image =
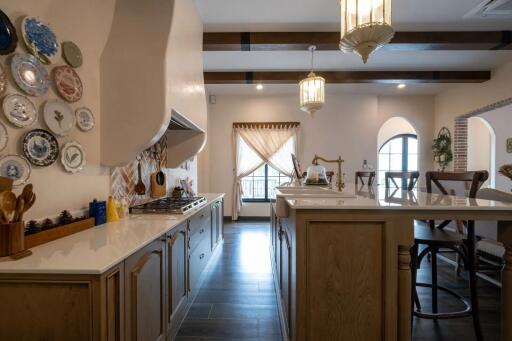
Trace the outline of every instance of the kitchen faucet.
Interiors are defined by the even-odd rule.
[[[326,163],[337,163],[338,165],[337,186],[339,191],[341,192],[345,188],[344,175],[342,172],[342,163],[344,163],[344,160],[343,160],[340,155],[339,158],[335,160],[329,160],[324,158],[317,155],[316,154],[311,164],[318,165],[318,160],[320,160]]]

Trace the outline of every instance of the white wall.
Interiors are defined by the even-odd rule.
[[[208,132],[208,173],[200,163],[200,174],[209,173],[209,192],[226,192],[225,215],[231,215],[233,177],[232,122],[285,121],[297,121],[301,123],[301,149],[298,156],[300,162],[305,171],[316,153],[329,158],[335,158],[340,155],[345,159],[344,171],[347,173],[347,182],[353,182],[355,171],[360,170],[364,159],[376,167],[378,145],[377,136],[381,125],[393,116],[401,116],[407,118],[416,129],[420,137],[430,140],[432,135],[433,117],[433,96],[385,96],[345,94],[328,94],[324,108],[312,118],[298,109],[298,94],[270,94],[238,95],[218,95],[216,104],[209,105]],[[241,216],[268,216],[268,204],[246,204],[242,211]],[[426,162],[427,156],[422,164],[426,169],[431,167],[431,162]],[[335,170],[333,165],[325,165],[329,169]]]
[[[72,140],[77,140],[82,144],[87,154],[87,166],[82,172],[74,175],[65,172],[59,161],[51,166],[44,168],[34,167],[29,182],[33,184],[37,199],[34,206],[26,215],[25,219],[51,217],[58,215],[60,211],[67,209],[73,211],[88,207],[88,202],[94,198],[106,198],[109,193],[110,174],[108,169],[99,166],[100,148],[100,127],[101,123],[99,77],[99,60],[108,36],[113,15],[115,0],[70,1],[66,0],[17,0],[2,2],[2,9],[16,25],[19,40],[17,52],[26,52],[21,36],[20,27],[21,18],[27,15],[38,16],[48,22],[55,31],[60,41],[72,40],[82,49],[84,64],[77,71],[83,81],[84,95],[80,101],[70,105],[74,109],[85,106],[90,108],[96,117],[96,126],[92,131],[84,133],[75,128],[69,137],[57,139],[61,146]],[[1,121],[8,127],[9,143],[2,155],[22,153],[20,141],[29,129],[14,128],[2,115]],[[47,99],[59,98],[52,87],[44,97],[30,97],[39,110]],[[7,93],[21,93],[10,76]],[[0,56],[0,61],[5,70],[10,70],[10,56]],[[33,128],[47,129],[40,114],[38,122]],[[55,65],[47,67],[49,73]],[[61,65],[65,62],[61,59],[57,65]]]
[[[512,74],[512,61],[492,71],[492,77],[489,81],[478,84],[464,84],[438,94],[435,98],[435,135],[444,126],[448,127],[453,135],[454,129],[454,121],[456,117],[463,115],[495,103],[512,97],[512,88],[511,84]],[[509,127],[512,122],[508,121]]]
[[[409,121],[404,118],[400,117],[393,117],[385,122],[381,127],[378,134],[378,148],[382,147],[382,145],[398,134],[417,134],[415,129],[409,122]]]
[[[492,154],[493,150],[494,137],[491,133],[490,128],[480,117],[473,117],[468,120],[468,171],[485,170],[489,172],[490,176],[488,180],[483,186],[487,186],[494,187],[494,177],[495,179],[493,160]]]
[[[506,148],[506,141],[508,138],[512,138],[512,105],[508,105],[508,106],[485,113],[479,116],[484,119],[490,124],[494,131],[496,136],[496,142],[495,171],[497,172],[502,165],[507,164],[512,164],[512,154],[507,153]],[[496,173],[496,188],[508,192],[512,189],[512,182],[507,178]]]

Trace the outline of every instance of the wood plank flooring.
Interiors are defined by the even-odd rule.
[[[281,341],[281,334],[269,255],[269,223],[244,222],[225,225],[225,240],[220,253],[211,263],[207,269],[207,275],[195,301],[179,331],[176,341],[237,341],[259,341]],[[468,341],[475,340],[471,318],[451,320],[434,321],[414,318],[413,340],[422,341]],[[479,280],[482,327],[486,341],[500,340],[500,290],[487,282]],[[456,276],[451,265],[439,261],[439,283],[468,296],[467,283],[464,279]],[[440,293],[440,309],[460,309],[457,301]],[[429,264],[425,261],[419,273],[419,280],[427,283],[430,279]],[[430,297],[428,289],[420,289],[420,298],[425,309],[430,307]]]
[[[188,314],[179,331],[176,341],[223,340],[227,341],[244,340],[252,340],[281,341],[281,334],[269,252],[269,224],[264,222],[225,224],[225,238],[220,255],[212,261],[206,271],[206,278]]]

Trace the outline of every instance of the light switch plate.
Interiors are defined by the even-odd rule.
[[[510,139],[507,139],[507,153],[512,153],[512,138],[508,138]]]

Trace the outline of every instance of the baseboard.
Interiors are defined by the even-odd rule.
[[[270,221],[270,217],[262,216],[239,216],[237,221],[242,222],[246,221],[251,222],[268,222]],[[232,216],[224,216],[224,221],[229,223],[233,221],[232,218]]]

